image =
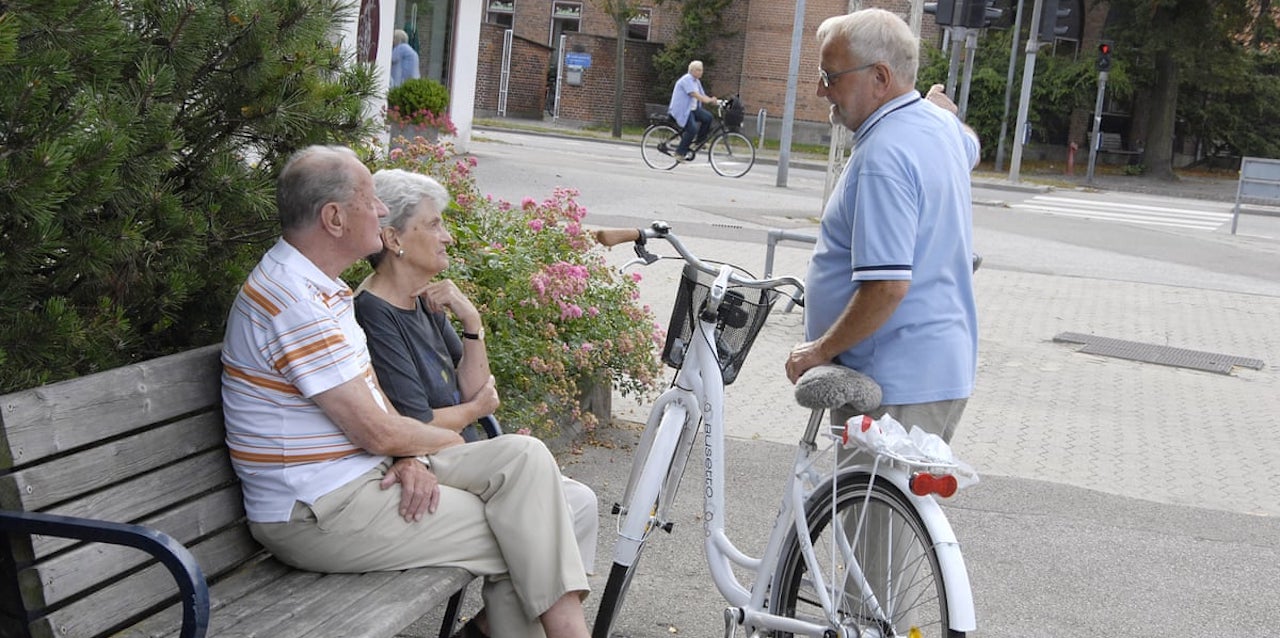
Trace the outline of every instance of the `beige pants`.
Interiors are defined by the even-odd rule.
[[[408,523],[399,515],[400,487],[383,490],[379,484],[388,466],[382,465],[317,500],[313,505],[297,504],[288,523],[249,524],[253,535],[283,562],[304,569],[323,572],[387,571],[426,566],[457,566],[486,578],[483,590],[492,636],[543,636],[538,617],[567,593],[589,591],[560,474],[555,460],[540,440],[525,436],[502,436],[494,439],[450,447],[431,457],[432,467],[442,485],[438,510],[417,523]]]
[[[583,566],[588,576],[595,573],[594,566],[597,546],[599,523],[598,498],[592,489],[586,485],[564,476],[562,485],[566,501],[570,511],[574,532]]]

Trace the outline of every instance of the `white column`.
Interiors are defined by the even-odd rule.
[[[452,67],[450,75],[450,99],[449,114],[458,132],[454,142],[457,152],[468,152],[473,122],[480,35],[484,7],[483,0],[457,0],[454,18]]]
[[[382,124],[384,120],[385,96],[389,84],[391,52],[392,48],[396,0],[380,0],[376,17],[378,21],[378,39],[374,62],[376,72],[378,92],[366,101],[364,107],[364,117]],[[345,54],[357,60],[357,45],[360,26],[359,22],[361,8],[376,0],[349,0],[351,18],[344,23],[337,34]],[[381,131],[380,136],[383,148],[389,143],[389,137],[384,125]]]
[[[378,91],[365,103],[365,116],[378,122],[382,127],[378,136],[383,150],[389,146],[390,137],[385,118],[386,94],[389,89],[391,52],[393,48],[394,30],[396,26],[395,18],[396,0],[381,0],[379,39],[375,63]]]

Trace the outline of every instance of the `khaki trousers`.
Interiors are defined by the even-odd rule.
[[[583,566],[588,576],[595,573],[594,567],[599,531],[599,516],[598,497],[589,486],[564,476],[562,486],[572,519],[574,532]]]
[[[412,524],[399,516],[400,486],[382,490],[379,484],[389,466],[382,465],[317,500],[312,506],[296,503],[289,523],[249,524],[254,537],[283,562],[307,570],[323,572],[388,571],[427,566],[459,566],[486,579],[482,591],[493,637],[543,636],[538,618],[566,593],[589,591],[558,466],[544,444],[536,438],[514,435],[447,448],[429,458],[442,490],[437,511]]]

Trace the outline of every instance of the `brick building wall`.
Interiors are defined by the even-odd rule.
[[[769,114],[768,136],[776,138],[784,108],[795,4],[768,0],[737,0],[726,10],[725,21],[732,33],[714,43],[703,84],[717,97],[740,95],[747,106],[749,132],[754,133],[754,117],[761,108]],[[582,0],[580,32],[567,34],[568,50],[592,54],[592,67],[584,72],[584,86],[561,86],[560,118],[570,121],[588,123],[612,122],[615,43],[613,20],[590,0]],[[818,54],[814,33],[825,18],[847,12],[849,0],[807,0],[796,103],[797,141],[821,142],[829,132],[827,102],[815,95]],[[669,94],[670,87],[657,87],[651,60],[663,43],[672,40],[680,23],[679,4],[667,3],[653,7],[649,42],[628,40],[624,122],[641,123],[645,120],[644,103]],[[514,0],[514,33],[528,44],[550,45],[552,0]],[[490,79],[482,77],[477,97],[477,110],[496,111],[496,74]],[[863,0],[862,7],[882,7],[906,17],[910,0]],[[481,50],[481,69],[496,69],[501,56],[501,29],[497,29],[497,47]],[[928,14],[923,18],[922,41],[936,47],[940,32]],[[520,74],[532,77],[533,68],[522,69]],[[482,39],[491,40],[487,25]]]
[[[546,76],[551,50],[548,46],[513,35],[511,61],[506,107],[508,116],[523,118],[540,118],[545,108]],[[475,101],[475,111],[483,116],[493,116],[498,112],[504,27],[486,23],[481,30]]]
[[[749,5],[745,23],[745,38],[743,44],[741,93],[748,108],[748,117],[763,108],[768,112],[770,123],[768,137],[775,137],[785,106],[794,17],[794,4],[765,0],[740,0]],[[823,140],[829,131],[828,118],[829,108],[827,100],[816,95],[818,48],[814,34],[821,23],[829,17],[847,13],[848,0],[807,0],[801,43],[801,57],[796,95],[797,139],[813,142]],[[907,19],[910,6],[909,0],[863,0],[863,8],[877,7],[895,12]],[[924,15],[921,37],[925,45],[937,46],[938,30],[931,15]]]
[[[588,123],[611,123],[613,119],[616,59],[616,38],[578,33],[568,35],[567,44],[570,51],[591,54],[591,67],[583,72],[583,84],[579,86],[565,85],[561,87],[559,117],[566,121]],[[639,124],[646,121],[644,97],[657,79],[651,60],[653,56],[661,47],[661,43],[627,40],[625,51],[624,99],[622,117],[624,123]]]

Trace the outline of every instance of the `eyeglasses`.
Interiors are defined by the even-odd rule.
[[[829,89],[831,85],[838,77],[870,68],[876,64],[874,61],[857,67],[833,73],[828,73],[825,69],[819,68],[819,79],[820,83],[824,89]]]

